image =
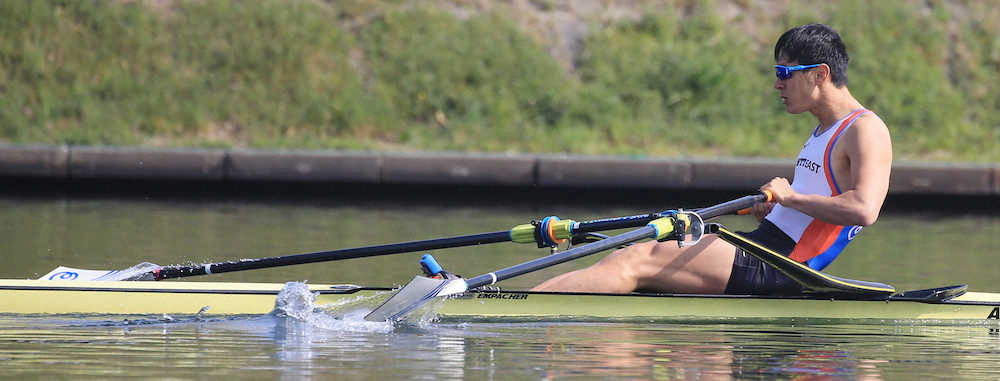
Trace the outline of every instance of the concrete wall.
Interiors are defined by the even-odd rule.
[[[394,153],[339,151],[276,151],[101,147],[0,145],[0,178],[37,178],[73,181],[83,179],[244,182],[255,181],[298,183],[344,183],[359,184],[489,186],[594,189],[700,189],[734,191],[755,189],[775,176],[792,177],[793,159],[757,159],[727,158],[723,159],[643,158],[556,155],[459,154],[453,153]],[[1000,165],[901,162],[894,165],[889,194],[912,195],[955,195],[1000,196]]]

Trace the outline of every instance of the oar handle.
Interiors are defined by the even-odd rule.
[[[770,191],[766,190],[762,190],[762,194],[766,196],[766,198],[759,202],[769,202],[773,201],[773,195]],[[752,213],[752,212],[751,208],[747,208],[741,209],[735,214],[740,215],[746,215]]]
[[[704,220],[706,220],[725,215],[734,214],[745,214],[749,213],[749,208],[758,203],[763,202],[768,202],[773,200],[773,194],[769,191],[765,190],[758,194],[747,196],[710,207],[703,208],[696,211]]]

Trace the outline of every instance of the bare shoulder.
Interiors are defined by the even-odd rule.
[[[891,137],[887,126],[882,119],[872,112],[867,112],[858,117],[853,124],[851,128],[846,130],[844,138],[851,142],[848,146],[864,151],[871,149],[888,153],[891,155]]]
[[[873,112],[868,112],[859,116],[857,120],[854,123],[855,129],[862,134],[869,134],[884,135],[885,138],[889,138],[889,131],[887,126],[881,118]]]

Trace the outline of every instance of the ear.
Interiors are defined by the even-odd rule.
[[[831,77],[831,69],[826,63],[821,64],[813,70],[813,75],[815,75],[816,84],[821,83],[826,79]]]

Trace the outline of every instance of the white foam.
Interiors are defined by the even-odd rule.
[[[370,311],[368,300],[375,301],[375,297],[360,297],[346,300],[335,305],[316,305],[316,298],[319,293],[311,292],[306,284],[301,282],[288,282],[280,292],[276,301],[274,312],[276,316],[303,322],[309,326],[326,330],[352,332],[392,332],[393,324],[386,322],[371,322],[363,319]]]

